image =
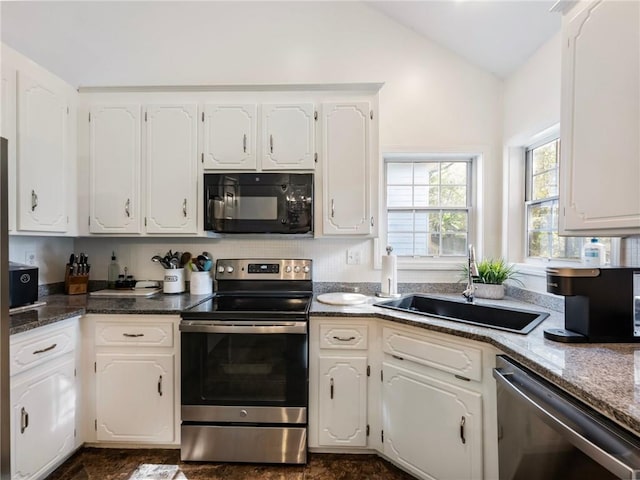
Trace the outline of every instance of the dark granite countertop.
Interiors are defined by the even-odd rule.
[[[15,334],[87,313],[102,314],[177,314],[210,298],[213,295],[167,294],[160,293],[150,297],[122,298],[98,298],[87,295],[52,295],[39,298],[39,301],[43,301],[47,304],[34,309],[12,314],[10,318],[10,334]]]
[[[523,335],[414,314],[374,307],[372,303],[383,300],[373,297],[367,304],[344,307],[327,305],[314,301],[311,310],[311,316],[373,317],[492,344],[499,350],[563,389],[575,397],[624,427],[640,435],[640,343],[612,344],[565,344],[548,340],[543,337],[543,331],[548,328],[564,328],[564,314],[537,306],[509,299],[484,302],[548,312],[550,316],[527,335]]]

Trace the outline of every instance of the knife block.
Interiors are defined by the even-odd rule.
[[[85,294],[88,292],[88,288],[89,274],[85,274],[71,275],[68,270],[65,274],[65,294],[72,295]]]

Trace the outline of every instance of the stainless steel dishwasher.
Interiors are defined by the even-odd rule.
[[[499,355],[493,373],[497,383],[499,474],[500,480],[575,480],[640,479],[640,439],[574,399],[552,384],[507,357]]]

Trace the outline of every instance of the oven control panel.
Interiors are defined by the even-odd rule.
[[[218,259],[216,265],[215,276],[216,280],[312,280],[312,260],[308,259]]]

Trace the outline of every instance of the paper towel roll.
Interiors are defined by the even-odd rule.
[[[382,255],[381,293],[385,295],[395,295],[397,292],[397,258],[394,254]]]

